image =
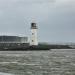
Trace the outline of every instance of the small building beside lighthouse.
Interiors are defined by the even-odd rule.
[[[37,46],[38,45],[38,41],[37,32],[38,28],[36,24],[37,23],[31,23],[31,35],[30,42],[30,46]]]

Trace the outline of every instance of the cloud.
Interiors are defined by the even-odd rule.
[[[69,5],[75,6],[75,0],[56,0],[56,5],[61,6],[68,6],[66,5],[70,6]]]
[[[29,27],[30,25],[31,20],[35,18],[37,21],[42,21],[47,18],[47,14],[48,10],[47,4],[41,4],[36,2],[39,2],[40,0],[35,2],[34,0],[33,1],[25,0],[27,1],[23,0],[10,0],[12,1],[8,0],[6,1],[5,0],[1,1],[0,2],[1,6],[0,4],[1,8],[0,6],[0,29],[1,27],[0,32],[4,33],[2,32],[10,34],[8,33],[11,32],[12,33],[25,34],[25,29]],[[26,26],[26,28],[23,27]],[[28,3],[30,4],[25,4]]]
[[[37,23],[38,23],[39,27],[39,33],[40,31],[39,35],[41,39],[45,40],[47,39],[43,38],[45,36],[49,36],[46,38],[48,38],[47,40],[55,40],[55,36],[56,38],[56,40],[61,40],[60,38],[64,37],[63,38],[63,40],[68,38],[69,37],[71,36],[69,35],[73,36],[75,38],[74,34],[75,30],[74,31],[75,27],[74,25],[75,23],[75,9],[74,11],[75,7],[75,1],[73,0],[0,0],[0,34],[2,33],[11,35],[24,34],[22,35],[28,34],[30,33],[29,28],[30,28],[30,24],[34,18]],[[66,34],[69,34],[67,38],[67,35]],[[70,31],[70,34],[69,33]]]

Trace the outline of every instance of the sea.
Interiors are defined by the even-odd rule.
[[[52,50],[48,50],[44,51],[46,50],[38,51],[0,51],[0,75],[75,75],[75,49],[50,49]]]

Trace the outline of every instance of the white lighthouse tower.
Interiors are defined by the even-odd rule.
[[[37,28],[36,23],[31,23],[31,36],[30,45],[33,46],[37,46],[38,45],[37,32],[38,26]]]

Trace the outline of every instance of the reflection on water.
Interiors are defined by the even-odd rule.
[[[3,51],[5,52],[1,51],[0,52],[0,72],[9,73],[13,74],[14,75],[75,75],[75,51],[74,49],[70,50],[72,49],[67,50],[69,49],[66,50],[62,49],[59,50],[55,49],[57,50],[45,51]],[[9,74],[5,74],[6,75],[11,75]],[[1,74],[0,75],[5,75],[3,74]]]

